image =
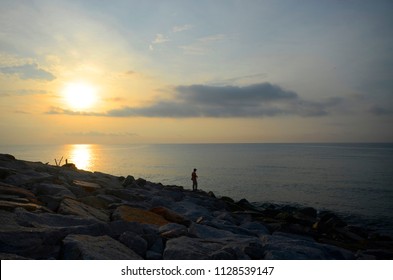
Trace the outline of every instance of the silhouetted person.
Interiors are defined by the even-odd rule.
[[[194,191],[196,191],[198,186],[197,179],[198,177],[196,173],[197,169],[195,167],[191,175],[191,179],[193,182],[193,186],[192,184],[193,190]]]

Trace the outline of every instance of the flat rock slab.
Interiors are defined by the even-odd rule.
[[[35,195],[30,191],[23,188],[10,185],[3,183],[0,182],[0,194],[3,195],[9,195],[16,196],[22,198],[28,199],[29,201],[34,203],[39,204],[39,203]]]
[[[263,246],[264,256],[265,259],[276,260],[315,260],[354,259],[354,255],[350,252],[341,248],[329,245],[318,243],[314,241],[310,238],[283,233],[283,234],[266,235],[261,238]]]
[[[40,259],[44,259],[57,258],[60,251],[61,240],[64,238],[64,233],[61,229],[43,228],[32,228],[20,226],[13,226],[13,228],[4,229],[0,228],[0,243],[1,253],[14,254],[27,258]]]
[[[177,223],[180,224],[188,224],[191,222],[183,216],[165,207],[155,207],[151,209],[150,210],[150,211],[161,216],[167,220],[171,222]]]
[[[123,220],[129,222],[136,222],[144,224],[151,224],[159,226],[162,226],[169,223],[170,222],[161,216],[152,212],[144,210],[123,205],[124,206],[119,206],[114,212],[112,216],[113,220]]]
[[[20,207],[25,209],[29,211],[43,210],[44,211],[51,212],[50,210],[40,205],[39,205],[32,203],[23,203],[19,202],[11,201],[0,200],[0,208],[1,210],[12,211],[16,208]]]
[[[213,252],[219,251],[223,247],[222,243],[215,241],[209,241],[197,238],[192,238],[184,236],[177,238],[168,240],[166,246],[164,253],[163,258],[169,260],[195,260],[212,259]]]
[[[75,215],[85,217],[93,217],[97,219],[105,222],[109,222],[109,215],[106,213],[102,211],[85,204],[79,201],[73,199],[67,198],[65,198],[61,203],[58,210],[58,213],[68,215]]]
[[[171,239],[167,241],[163,257],[164,259],[175,260],[200,260],[213,259],[222,260],[245,259],[243,260],[252,259],[262,259],[262,243],[256,238],[231,237],[210,239],[192,238],[183,235],[182,237]]]
[[[33,191],[35,191],[36,195],[39,196],[51,196],[58,199],[63,199],[61,198],[68,197],[75,198],[75,195],[66,187],[62,185],[46,183],[41,183],[39,184],[35,184],[33,187]]]
[[[70,228],[75,227],[82,226],[86,227],[90,225],[94,225],[98,223],[105,224],[92,217],[84,217],[72,215],[64,215],[49,213],[45,213],[29,212],[24,209],[18,208],[13,212],[13,218],[18,224],[23,225],[28,227],[43,228],[50,228],[48,227],[57,228]]]
[[[70,260],[143,260],[140,256],[132,250],[121,243],[112,238],[108,236],[97,236],[97,237],[86,235],[68,235],[63,241],[64,246],[63,249],[63,259]]]
[[[97,191],[97,190],[101,189],[101,187],[100,185],[96,183],[90,182],[79,180],[75,180],[74,179],[73,184],[82,188],[87,192],[91,193]]]

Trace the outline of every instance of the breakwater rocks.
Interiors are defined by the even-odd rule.
[[[61,167],[19,160],[10,155],[0,154],[0,259],[97,259],[101,260],[138,259],[341,259],[393,259],[393,240],[389,237],[369,232],[365,229],[348,225],[333,213],[318,213],[314,208],[273,207],[257,208],[244,199],[236,202],[228,197],[217,198],[213,193],[201,191],[195,192],[176,186],[167,186],[132,177],[119,177],[101,173],[79,170],[72,164]]]

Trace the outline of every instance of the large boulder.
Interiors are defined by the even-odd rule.
[[[155,207],[151,209],[150,210],[150,211],[161,216],[167,220],[171,222],[180,224],[189,225],[190,223],[190,221],[183,216],[165,207]]]
[[[311,238],[291,234],[279,233],[278,234],[266,235],[261,238],[265,259],[276,260],[321,260],[344,259],[354,259],[354,255],[349,251],[334,246],[317,243]]]
[[[65,198],[61,203],[58,210],[58,213],[66,215],[76,215],[84,217],[93,217],[97,219],[105,222],[109,222],[109,215],[103,211],[97,209],[78,201],[73,199],[67,198]]]
[[[73,233],[78,234],[101,235],[106,234],[110,232],[110,228],[107,224],[96,219],[92,217],[85,217],[70,215],[63,215],[48,213],[39,213],[29,212],[21,208],[19,208],[14,211],[13,215],[13,221],[19,225],[30,228],[44,228],[61,229],[65,235]]]
[[[224,230],[222,230],[212,227],[204,225],[193,223],[189,228],[189,234],[192,236],[203,239],[214,239],[214,238],[218,239],[228,237],[232,237],[236,236],[232,232]]]
[[[169,260],[196,260],[211,259],[211,255],[215,252],[219,250],[223,247],[222,243],[215,241],[206,241],[202,239],[197,238],[193,238],[182,236],[182,237],[171,239],[166,243],[166,247],[164,251],[163,258]]]
[[[108,209],[109,204],[106,200],[96,196],[86,196],[86,197],[79,198],[81,202],[90,206],[97,209]]]
[[[37,204],[40,204],[35,195],[30,191],[23,188],[7,184],[0,182],[0,195],[3,199],[7,199],[10,197],[16,197],[25,199],[30,202]]]
[[[32,211],[41,210],[50,212],[50,210],[40,205],[39,205],[32,203],[17,202],[11,201],[0,200],[0,209],[3,210],[13,211],[15,209],[19,207],[23,208],[29,211]]]
[[[144,239],[139,235],[133,232],[127,231],[120,235],[119,240],[122,243],[135,252],[140,256],[145,257],[147,249],[148,249],[148,244],[146,240]]]
[[[79,180],[73,180],[73,184],[81,188],[85,191],[89,193],[92,193],[97,191],[101,189],[101,186],[99,184],[92,182],[85,181]]]
[[[254,221],[252,222],[247,222],[240,225],[240,227],[250,231],[252,232],[259,237],[270,234],[270,232],[266,226],[259,222]]]
[[[159,234],[160,232],[161,237],[168,239],[175,238],[186,235],[188,235],[188,230],[186,226],[180,224],[174,223],[169,223],[169,224],[162,226],[158,229]]]
[[[162,226],[170,222],[161,216],[154,213],[150,211],[142,210],[144,209],[134,208],[129,206],[123,205],[124,206],[119,206],[114,212],[112,215],[112,219],[115,220],[121,220],[129,222],[136,222],[146,224],[151,224],[159,226]]]
[[[1,253],[20,255],[25,258],[40,259],[57,259],[60,251],[61,240],[64,238],[65,234],[61,229],[47,228],[34,228],[21,226],[15,223],[4,225],[0,228],[0,247]]]
[[[210,239],[193,238],[182,236],[182,237],[171,239],[167,241],[163,256],[164,259],[179,260],[193,260],[216,259],[224,260],[225,259],[260,259],[263,257],[262,252],[262,243],[256,238],[251,238],[233,237]]]
[[[114,196],[122,200],[132,202],[137,201],[142,201],[146,200],[146,197],[140,194],[140,192],[136,192],[132,190],[126,189],[108,189],[104,192],[108,195]]]
[[[66,187],[62,185],[46,183],[40,183],[38,184],[34,184],[32,189],[38,197],[43,196],[50,196],[60,200],[66,197],[75,198],[75,195]]]
[[[111,221],[109,224],[110,232],[110,236],[116,239],[117,239],[125,232],[133,232],[139,235],[143,235],[144,233],[144,225],[140,223],[134,222],[129,222],[122,220],[117,220],[115,221]]]
[[[126,246],[112,238],[108,236],[101,236],[95,237],[87,235],[68,235],[63,241],[63,251],[62,258],[68,260],[140,260],[143,258]]]

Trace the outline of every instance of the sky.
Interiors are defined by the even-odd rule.
[[[249,143],[346,142],[393,142],[393,2],[389,0],[362,1],[340,0],[259,0],[143,1],[123,0],[103,1],[19,0],[0,0],[0,145],[29,144],[68,144],[87,143],[110,144],[147,143]]]

